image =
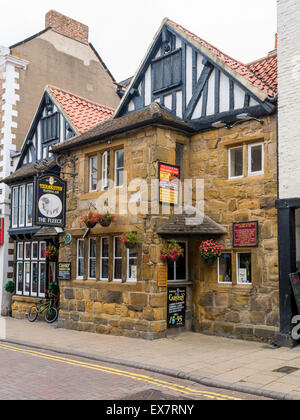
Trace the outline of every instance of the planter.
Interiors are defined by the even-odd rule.
[[[135,248],[137,244],[135,243],[127,243],[125,244],[126,248],[131,249]]]
[[[209,265],[212,265],[216,262],[217,258],[215,257],[210,257],[205,259],[205,263]]]
[[[99,222],[102,227],[109,227],[111,224],[111,220],[107,220],[103,219],[104,220],[100,220]]]
[[[95,227],[97,223],[93,222],[86,222],[85,224],[87,228],[91,229]]]

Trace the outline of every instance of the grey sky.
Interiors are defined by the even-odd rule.
[[[196,34],[236,59],[246,63],[266,55],[270,50],[274,49],[276,28],[276,0],[253,0],[249,1],[239,0],[151,0],[41,0],[0,0],[0,45],[9,46],[38,32],[44,28],[44,16],[47,11],[54,9],[89,26],[91,41],[118,82],[133,75],[144,56],[154,36],[164,17],[168,17]]]

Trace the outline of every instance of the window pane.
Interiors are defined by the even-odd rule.
[[[84,258],[84,242],[83,240],[79,240],[78,243],[78,257],[80,258]]]
[[[40,263],[40,285],[39,290],[40,294],[45,294],[46,286],[46,263]]]
[[[19,210],[19,224],[20,226],[24,225],[25,221],[25,186],[21,186],[23,187],[20,187],[20,194],[19,201],[20,199]]]
[[[12,214],[12,224],[13,226],[17,226],[18,224],[18,210],[19,206],[18,199],[18,188],[14,188],[13,191],[13,197]]]
[[[175,263],[170,261],[169,259],[167,263],[168,265],[168,280],[170,281],[175,280]]]
[[[91,191],[95,191],[97,189],[98,175],[98,160],[97,156],[95,156],[90,158],[90,189]]]
[[[118,239],[117,237],[114,238],[115,244],[115,251],[114,256],[117,257],[122,257],[122,248],[121,244]]]
[[[29,294],[30,288],[30,263],[25,263],[25,270],[24,287],[24,293]]]
[[[32,263],[32,282],[31,289],[33,294],[37,294],[38,290],[38,263]]]
[[[22,260],[24,256],[23,251],[24,253],[24,245],[21,241],[19,244],[18,242],[17,258],[18,259]]]
[[[45,259],[46,257],[46,242],[41,242],[40,245],[40,259]]]
[[[251,264],[251,255],[250,253],[247,253],[243,254],[238,254],[238,282],[241,284],[251,284],[252,282],[252,278],[251,274],[252,269]]]
[[[230,150],[231,160],[230,158],[231,163],[230,174],[231,172],[231,177],[235,177],[242,176],[243,174],[243,148],[237,148],[239,149],[234,149]]]
[[[78,277],[83,277],[84,275],[84,260],[82,259],[78,259],[78,274],[77,272]]]
[[[251,148],[251,172],[261,172],[262,170],[262,146],[260,145]]]
[[[179,243],[179,244],[184,251],[184,257],[180,257],[176,262],[175,264],[176,266],[176,280],[185,280],[187,279],[186,266],[186,244],[184,243]]]
[[[96,256],[96,239],[90,239],[90,256],[91,258],[95,258]]]
[[[38,244],[37,242],[33,242],[32,245],[32,259],[37,259],[38,257]]]
[[[31,260],[31,243],[25,243],[25,259],[29,260],[30,258]]]
[[[109,264],[108,259],[102,259],[101,262],[101,278],[104,279],[108,279],[109,277]]]
[[[137,247],[128,250],[128,278],[131,279],[136,280],[137,276]]]
[[[219,283],[232,283],[232,258],[231,254],[227,253],[223,253],[219,259]]]
[[[26,223],[28,224],[32,224],[33,220],[33,185],[31,184],[27,186],[27,192],[26,211]]]
[[[118,279],[118,280],[122,279],[122,259],[115,259],[114,275],[114,279]]]
[[[109,255],[109,242],[108,238],[102,238],[102,257],[108,257]]]
[[[17,290],[18,292],[22,292],[23,290],[23,262],[17,264]]]

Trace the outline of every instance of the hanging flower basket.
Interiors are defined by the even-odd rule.
[[[207,264],[212,265],[214,264],[217,259],[217,258],[221,257],[222,251],[222,246],[218,242],[213,239],[205,241],[203,241],[200,246],[199,248],[200,254],[203,258]]]
[[[85,224],[87,228],[91,228],[95,227],[98,222],[99,213],[91,212],[89,212],[88,215],[86,215],[80,218],[81,222]]]
[[[110,223],[115,223],[117,222],[115,216],[110,214],[111,213],[107,212],[102,214],[100,212],[98,215],[98,223],[103,227],[108,227],[112,224]]]
[[[135,247],[139,242],[139,239],[136,233],[134,232],[126,232],[119,236],[119,241],[128,248],[131,249]]]
[[[161,252],[161,258],[164,262],[165,261],[169,260],[173,262],[177,261],[180,257],[184,257],[184,251],[180,246],[175,240],[173,240],[165,244]]]
[[[57,258],[58,254],[58,251],[56,247],[52,245],[49,245],[46,249],[45,255],[49,260],[53,260]]]

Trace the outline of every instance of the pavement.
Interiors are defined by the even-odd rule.
[[[178,336],[152,341],[116,336],[102,335],[58,328],[56,324],[50,325],[43,322],[30,323],[26,320],[19,320],[11,318],[0,318],[0,341],[17,344],[79,357],[85,357],[98,361],[122,365],[168,375],[177,378],[189,380],[203,385],[231,390],[261,396],[268,398],[286,400],[300,400],[300,347],[290,348],[276,348],[262,343],[230,339],[204,335],[198,333],[186,332]]]

